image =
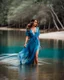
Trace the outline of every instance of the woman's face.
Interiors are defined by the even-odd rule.
[[[33,26],[37,26],[38,25],[38,21],[36,19],[33,24]]]

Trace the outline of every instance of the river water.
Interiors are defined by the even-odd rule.
[[[2,31],[4,30],[0,31],[0,80],[61,80],[63,79],[64,71],[64,67],[63,69],[64,65],[64,41],[62,40],[45,39],[40,39],[41,49],[40,47],[39,56],[38,54],[39,58],[37,59],[39,59],[37,67],[36,65],[27,66],[23,65],[20,65],[19,61],[17,55],[18,57],[18,52],[22,50],[24,44],[25,38],[25,32],[23,31],[24,32],[20,31]]]

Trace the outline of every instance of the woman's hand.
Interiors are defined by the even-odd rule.
[[[26,47],[26,44],[24,44],[24,47]]]
[[[26,38],[25,42],[24,47],[26,47],[29,37],[27,35]]]

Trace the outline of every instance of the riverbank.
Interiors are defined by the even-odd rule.
[[[58,32],[53,32],[41,34],[40,34],[39,38],[40,36],[40,39],[53,39],[60,40],[64,40],[64,31],[56,31]]]
[[[53,39],[60,40],[64,40],[64,31],[61,31],[49,32],[48,33],[46,32],[43,33],[43,30],[40,30],[40,37],[39,35],[40,39]],[[17,28],[10,28],[4,27],[0,27],[0,31],[3,31],[1,30],[6,31],[26,31],[26,29],[23,29],[19,28],[21,29]]]
[[[0,32],[1,30],[8,31],[6,30],[11,31],[25,31],[27,29],[16,28],[12,28],[4,27],[0,27]]]

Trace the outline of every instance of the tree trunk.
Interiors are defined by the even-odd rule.
[[[49,20],[48,29],[49,31],[50,29],[50,22]]]
[[[52,5],[51,7],[50,7],[57,20],[60,25],[61,25],[62,29],[64,29],[64,28],[57,15],[53,9]]]
[[[55,18],[52,12],[50,10],[53,20],[54,24],[57,29],[58,31],[59,29],[59,28],[55,20]]]

